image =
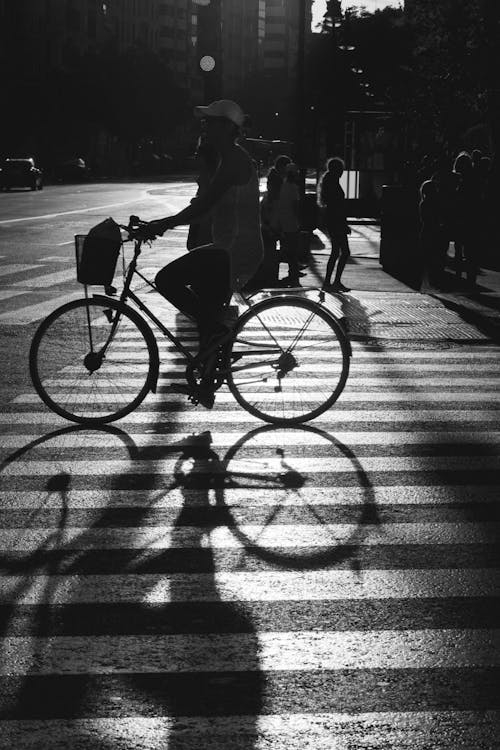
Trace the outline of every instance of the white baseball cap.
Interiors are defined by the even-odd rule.
[[[235,101],[224,99],[215,101],[206,106],[196,106],[194,109],[195,116],[201,119],[213,117],[221,117],[229,120],[239,127],[243,125],[245,118],[245,114],[239,105]]]

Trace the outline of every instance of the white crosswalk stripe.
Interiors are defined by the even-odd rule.
[[[125,418],[102,430],[78,429],[48,411],[32,392],[22,393],[0,413],[2,501],[0,505],[0,653],[0,748],[167,748],[359,750],[369,748],[428,750],[494,750],[500,726],[500,615],[498,480],[500,476],[499,352],[489,346],[424,349],[377,348],[357,342],[346,389],[332,409],[303,429],[267,426],[243,412],[223,387],[211,412],[185,404],[185,397],[167,392],[168,383],[181,378],[185,367],[171,347],[162,345],[159,390]],[[141,364],[130,359],[120,374],[124,384],[134,384]],[[71,364],[53,378],[62,392],[71,387]],[[132,337],[122,350],[134,353]]]

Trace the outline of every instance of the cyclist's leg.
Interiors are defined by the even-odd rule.
[[[197,248],[167,265],[156,275],[156,285],[161,294],[180,311],[196,320],[201,334],[213,328],[220,319],[227,303],[230,287],[230,263],[228,253],[224,250],[211,245]]]

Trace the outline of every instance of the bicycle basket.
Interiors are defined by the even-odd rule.
[[[119,226],[110,218],[92,228],[87,235],[75,235],[75,246],[78,282],[88,285],[110,285],[112,282],[122,241]]]

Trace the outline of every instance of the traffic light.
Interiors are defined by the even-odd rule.
[[[197,54],[198,64],[203,76],[205,93],[206,101],[220,98],[222,64],[221,35],[221,0],[192,0],[197,7]]]

